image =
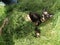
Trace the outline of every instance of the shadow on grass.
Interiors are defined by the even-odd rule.
[[[14,45],[13,36],[13,34],[12,34],[10,29],[9,29],[7,25],[6,25],[2,32],[2,39],[3,39],[1,44],[6,45]]]
[[[35,26],[34,25],[32,22],[28,22],[24,23],[23,25],[21,25],[14,30],[12,27],[11,28],[9,24],[5,26],[2,32],[2,42],[0,44],[3,45],[14,45],[15,44],[13,40],[14,39],[12,38],[17,39],[25,38],[30,35],[32,36],[34,31]]]
[[[14,32],[14,38],[18,39],[21,38],[25,38],[31,34],[32,36],[34,31],[35,26],[31,23],[29,22],[27,22],[21,26],[17,27]]]

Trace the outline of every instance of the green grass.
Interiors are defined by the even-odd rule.
[[[9,36],[8,40],[10,40],[12,41],[10,41],[9,41],[7,45],[10,44],[11,45],[12,44],[13,45],[12,42],[10,42],[13,41],[14,43],[14,45],[55,45],[60,45],[60,12],[56,12],[53,16],[53,18],[52,18],[49,20],[48,20],[40,25],[39,28],[40,30],[41,28],[41,33],[39,38],[34,37],[34,27],[35,29],[34,24],[31,23],[33,22],[26,22],[26,19],[25,21],[24,16],[28,15],[24,12],[18,12],[20,11],[16,12],[14,11],[11,16],[10,19],[10,28],[8,29],[10,29],[12,25],[13,29],[11,31],[14,33],[13,36],[11,34],[11,38],[9,33],[8,36],[9,34],[8,38]],[[5,45],[6,43],[2,40],[4,40],[4,37],[3,38],[1,37],[0,39],[1,43],[0,41],[1,45]],[[5,39],[6,38],[8,37],[5,37]],[[13,30],[14,28],[14,32]],[[17,16],[17,14],[18,14],[18,15]],[[21,17],[21,18],[20,19],[20,17]],[[21,19],[22,19],[22,20],[21,21]],[[7,28],[8,28],[8,27],[7,26]],[[6,33],[6,35],[7,35],[7,34]],[[13,38],[14,39],[12,39],[12,38]],[[6,39],[6,40],[7,40],[8,39]]]
[[[53,16],[53,18],[52,18],[49,20],[48,20],[40,25],[39,28],[40,30],[41,28],[41,33],[39,38],[35,38],[34,35],[34,27],[35,29],[34,24],[31,23],[33,22],[25,22],[27,21],[23,18],[27,15],[25,12],[18,12],[20,11],[16,12],[14,11],[11,15],[10,20],[10,24],[7,28],[10,26],[9,31],[11,29],[11,31],[15,34],[11,35],[11,38],[9,33],[8,36],[9,34],[8,38],[9,36],[8,40],[10,40],[12,41],[10,41],[9,41],[7,45],[10,44],[11,45],[12,44],[13,45],[12,42],[10,42],[13,41],[14,43],[14,45],[55,45],[60,45],[60,12],[56,12]],[[1,45],[5,45],[6,43],[2,40],[5,40],[3,39],[8,37],[1,37],[0,39],[1,43],[0,41]],[[12,30],[11,28],[12,26],[13,28]],[[5,33],[6,35],[8,34],[6,33]],[[17,14],[18,14],[18,15],[17,16]],[[21,17],[21,18],[20,19],[20,17]],[[21,21],[21,19],[22,19],[22,20]],[[13,30],[14,30],[14,31],[13,32]],[[6,40],[7,40],[8,39],[6,39]]]
[[[1,26],[1,21],[6,17],[5,13],[5,9],[3,5],[2,7],[0,4],[0,24]]]
[[[40,24],[42,25],[38,27],[41,29],[41,33],[39,38],[35,38],[33,35],[34,33],[27,34],[27,36],[23,37],[25,38],[21,37],[17,39],[14,38],[16,37],[13,38],[15,43],[15,45],[60,45],[60,12],[59,12],[55,14],[52,19],[49,20],[44,23]],[[28,30],[28,29],[27,28],[27,30]],[[26,35],[26,34],[25,33],[25,35]],[[18,37],[19,37],[19,36],[18,35]]]
[[[42,0],[35,0],[34,2],[31,0],[21,0],[21,3],[17,5],[12,6],[14,5],[10,6],[6,6],[6,10],[5,11],[5,7],[0,6],[0,27],[2,24],[3,19],[7,16],[9,19],[9,24],[4,27],[3,30],[2,36],[0,36],[0,45],[60,45],[60,1],[58,0],[46,0],[48,1]],[[39,13],[41,15],[44,8],[47,8],[48,11],[54,14],[53,16],[54,17],[50,19],[43,23],[38,27],[41,31],[40,37],[38,38],[34,37],[34,31],[35,27],[33,23],[31,22],[29,22],[25,20],[25,16],[26,16],[29,11],[30,13],[30,11]],[[12,11],[10,10],[13,9]]]
[[[4,17],[5,11],[4,13],[5,9],[4,6],[0,6],[0,19],[3,14]]]

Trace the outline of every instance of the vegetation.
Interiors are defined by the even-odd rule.
[[[18,0],[18,3],[13,5],[7,5],[5,6],[6,7],[0,6],[0,27],[1,27],[5,19],[8,18],[8,24],[6,24],[3,28],[1,33],[2,33],[0,36],[0,45],[60,45],[60,26],[59,28],[60,24],[60,1],[58,0]],[[53,14],[53,18],[52,18],[49,20],[43,23],[39,26],[39,28],[41,31],[40,37],[39,38],[35,38],[34,35],[34,29],[35,27],[33,23],[31,22],[26,21],[26,19],[25,21],[26,14],[27,16],[30,11],[39,13],[41,15],[43,10],[46,9],[47,9],[47,11]]]

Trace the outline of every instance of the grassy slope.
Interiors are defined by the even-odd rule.
[[[23,38],[18,39],[14,39],[15,45],[60,45],[60,12],[59,12],[55,14],[53,19],[51,19],[51,20],[41,24],[42,25],[38,27],[41,29],[41,36],[42,37],[38,38],[33,37],[32,33],[27,36]]]
[[[60,12],[57,12],[54,14],[53,18],[47,21],[45,23],[42,23],[39,27],[41,29],[41,37],[40,38],[35,38],[33,35],[34,34],[34,30],[33,33],[31,33],[29,34],[27,33],[28,35],[26,36],[24,38],[22,37],[18,39],[14,39],[15,45],[60,45]],[[59,7],[60,8],[60,6],[58,4],[60,4],[60,3],[58,3],[59,2],[59,0],[57,1],[57,3],[55,4],[50,8],[55,11]],[[57,3],[58,3],[58,4]],[[56,6],[56,7],[55,7]],[[58,7],[57,6],[58,6]],[[33,29],[32,30],[33,30]],[[26,34],[25,34],[26,35]]]
[[[60,12],[55,13],[54,18],[50,19],[49,21],[46,22],[41,24],[39,27],[41,29],[41,37],[40,38],[36,38],[34,37],[34,27],[33,28],[31,28],[32,27],[32,24],[31,23],[28,23],[28,24],[26,22],[23,22],[24,23],[23,30],[22,30],[23,32],[26,30],[26,33],[20,34],[19,35],[22,35],[22,37],[17,36],[18,38],[17,40],[14,36],[13,41],[15,42],[15,45],[60,45],[60,27],[59,26],[60,26]],[[18,31],[18,28],[17,27],[21,26],[19,24],[21,24],[21,23],[18,24],[16,22],[19,22],[17,21],[18,20],[19,14],[20,16],[26,15],[26,13],[22,12],[21,13],[18,10],[17,13],[16,12],[13,12],[13,14],[12,14],[13,16],[11,16],[11,19],[13,20],[13,22],[12,21],[10,22],[14,23],[12,27],[14,27],[14,28],[16,27]],[[4,17],[2,16],[5,13],[3,12],[3,8],[1,8],[0,12],[1,14],[0,17],[2,18],[3,17],[3,18],[5,17],[5,14]],[[0,38],[0,43],[1,45],[5,45],[3,43],[1,43],[3,41],[3,38]],[[28,25],[26,26],[27,28],[25,28],[25,26],[26,24]],[[55,5],[51,8],[54,9],[54,7]],[[19,21],[22,19],[19,19]],[[13,17],[14,19],[12,19]],[[15,26],[14,24],[16,24]],[[18,25],[18,26],[16,26],[16,25]],[[14,16],[16,16],[14,17]],[[15,18],[15,17],[17,17]],[[9,42],[9,43],[11,43]],[[40,3],[40,2],[39,2]],[[2,12],[2,13],[1,12]],[[14,14],[15,13],[15,14]],[[17,14],[18,14],[18,15]],[[16,19],[17,18],[17,19]],[[1,19],[2,20],[2,19]],[[26,23],[26,24],[25,23]],[[11,25],[12,25],[12,24]],[[20,29],[20,28],[19,28]],[[31,28],[31,29],[30,28]],[[11,39],[10,39],[11,40]],[[8,44],[7,45],[8,45]]]

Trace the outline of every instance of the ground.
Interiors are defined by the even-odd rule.
[[[38,27],[41,29],[41,33],[39,38],[35,38],[32,34],[30,34],[27,36],[23,38],[23,37],[19,39],[14,39],[15,45],[60,45],[60,12],[59,12],[55,14],[52,19],[49,20],[44,23],[40,24],[42,25]]]
[[[9,25],[5,27],[3,31],[5,31],[6,33],[3,33],[3,35],[2,36],[0,36],[0,45],[60,45],[60,12],[59,9],[60,9],[60,7],[59,7],[60,5],[57,5],[60,4],[60,3],[58,3],[60,1],[58,0],[58,2],[56,2],[51,8],[53,11],[50,12],[58,11],[53,14],[53,17],[45,22],[43,23],[38,27],[41,30],[41,33],[39,38],[34,37],[34,28],[35,28],[34,25],[32,22],[29,22],[25,20],[26,15],[28,15],[28,13],[26,11],[21,11],[21,10],[19,10],[20,8],[19,9],[16,7],[16,8],[14,8],[14,10],[12,12],[9,13],[10,16],[9,16]],[[5,11],[4,7],[2,7],[0,6],[0,26],[2,25],[2,21],[6,18]],[[41,11],[41,9],[39,10],[37,7],[38,11],[40,12]],[[18,8],[21,5],[19,4]],[[28,5],[29,9],[30,9],[29,5]],[[25,6],[23,2],[23,5]],[[39,3],[41,2],[38,1]],[[23,9],[24,7],[22,6],[23,8],[22,8]],[[5,28],[7,29],[6,31]],[[35,5],[36,3],[34,3]],[[39,5],[38,6],[40,8]],[[11,30],[11,33],[10,33]],[[25,2],[25,0],[24,1]],[[57,6],[55,7],[55,6]],[[32,10],[33,8],[31,10]],[[10,13],[12,13],[10,14]],[[37,0],[36,1],[37,1]],[[32,3],[33,4],[33,3]],[[38,4],[38,3],[37,3]],[[58,4],[57,4],[58,3]],[[32,6],[31,7],[32,7]],[[44,7],[44,6],[43,6]],[[40,14],[40,13],[39,13]],[[13,33],[13,34],[12,34]]]

